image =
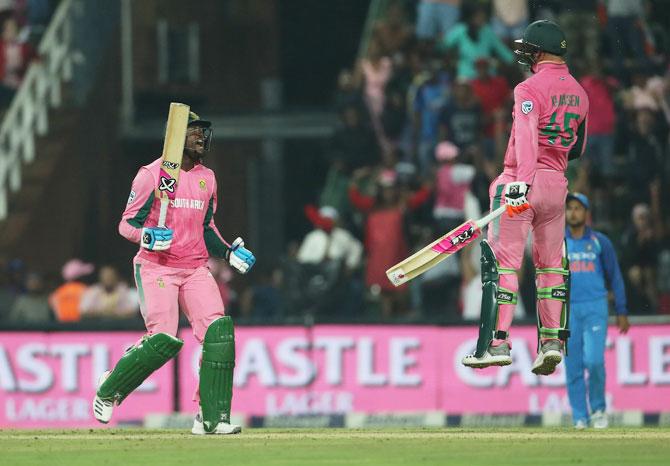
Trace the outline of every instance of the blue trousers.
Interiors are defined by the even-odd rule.
[[[607,332],[608,304],[605,299],[580,303],[571,303],[569,324],[571,333],[568,343],[568,353],[565,358],[567,390],[572,411],[573,423],[582,420],[588,422],[589,418],[589,410],[587,406],[587,387],[585,379],[585,371],[589,373],[588,382],[588,404],[592,412],[605,410],[605,370],[604,357]]]

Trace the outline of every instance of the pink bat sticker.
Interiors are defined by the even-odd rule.
[[[160,169],[160,174],[159,185],[158,187],[159,191],[167,193],[168,198],[173,200],[175,197],[177,180],[170,175],[162,169]]]
[[[459,250],[473,239],[479,236],[481,232],[473,222],[467,222],[461,226],[450,235],[439,242],[431,248],[433,251],[444,254],[453,254]]]

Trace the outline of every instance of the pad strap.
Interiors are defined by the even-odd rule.
[[[505,288],[499,287],[497,295],[497,300],[498,304],[509,304],[516,305],[518,301],[517,293]]]
[[[559,339],[565,341],[570,335],[569,329],[563,328],[550,328],[540,327],[539,332],[541,338]]]

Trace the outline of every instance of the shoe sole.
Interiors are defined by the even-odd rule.
[[[216,432],[208,433],[207,432],[194,429],[190,430],[193,435],[229,435],[240,434],[242,429],[240,428],[242,427],[236,427],[233,431],[225,433],[220,433]]]
[[[496,366],[506,366],[512,363],[511,357],[506,357],[503,359],[491,359],[486,361],[478,362],[473,362],[473,363],[462,361],[462,364],[468,367],[479,369],[482,369],[487,367]]]
[[[542,363],[538,366],[532,368],[532,372],[537,375],[551,375],[555,370],[555,369],[562,360],[561,354],[556,352],[546,354],[543,358]]]

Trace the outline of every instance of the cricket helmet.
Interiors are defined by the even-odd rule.
[[[209,151],[211,143],[212,137],[211,121],[201,119],[197,113],[190,111],[189,114],[187,128],[195,127],[202,128],[203,132],[203,143],[205,152]]]
[[[515,48],[514,53],[517,55],[519,63],[529,66],[535,64],[537,54],[541,52],[545,52],[562,57],[567,51],[567,44],[566,37],[559,25],[552,21],[546,20],[539,20],[530,24],[526,29],[521,39],[515,40]]]

